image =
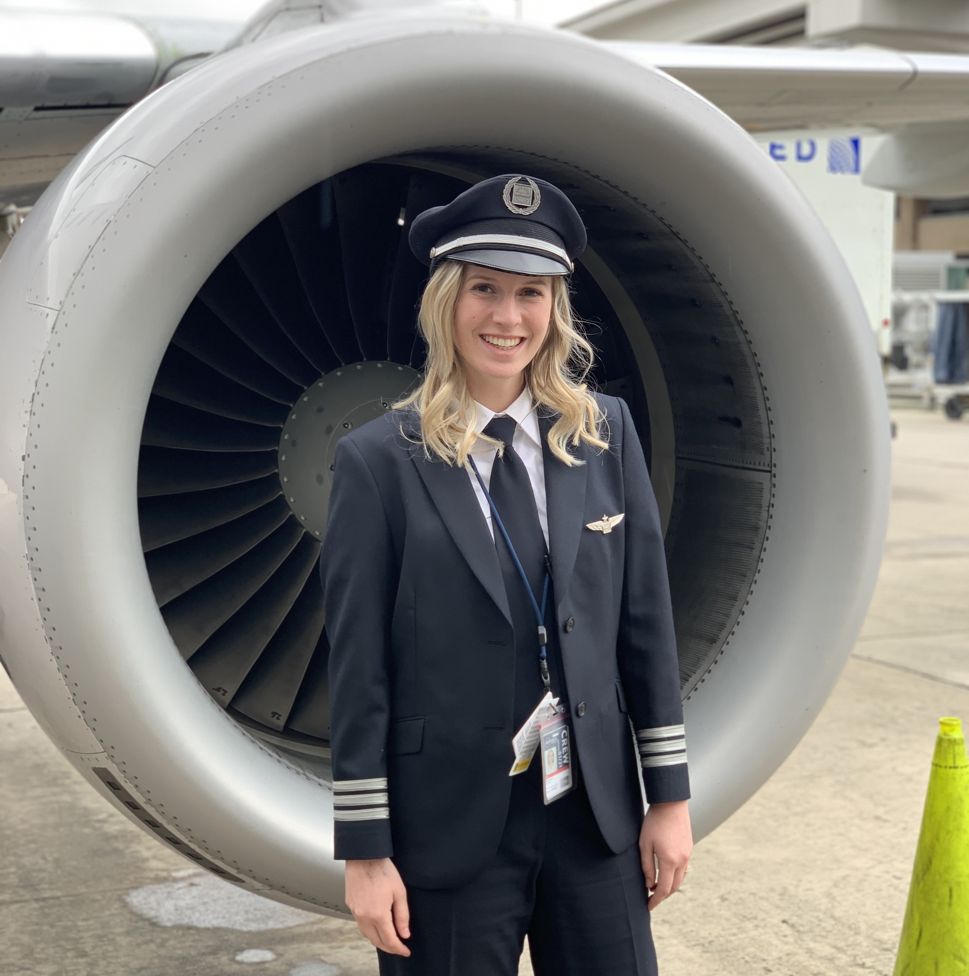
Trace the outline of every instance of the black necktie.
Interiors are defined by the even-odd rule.
[[[503,456],[496,456],[492,470],[489,492],[529,580],[536,602],[541,606],[546,567],[545,560],[546,548],[531,484],[524,464],[513,448],[512,441],[517,425],[512,417],[495,417],[484,431],[505,444]],[[535,612],[507,546],[496,523],[493,524],[496,546],[513,622],[515,637],[514,731],[518,729],[531,713],[544,693],[539,663],[539,645]],[[552,690],[556,696],[566,695],[564,679],[560,672],[556,629],[551,626],[547,651]],[[549,607],[554,602],[550,583],[548,597]]]
[[[512,443],[517,424],[511,416],[494,417],[484,429],[484,433],[501,441],[505,447],[501,456],[496,455],[491,475],[489,492],[527,576],[536,600],[540,607],[545,573],[545,558],[546,548],[532,488],[525,465],[514,449]],[[496,544],[503,563],[510,557],[498,526],[494,524]]]

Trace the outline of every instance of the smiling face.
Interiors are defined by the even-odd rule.
[[[453,339],[472,397],[492,409],[503,410],[517,397],[524,385],[523,372],[541,348],[548,332],[552,310],[552,282],[549,276],[529,277],[467,264],[456,304]]]

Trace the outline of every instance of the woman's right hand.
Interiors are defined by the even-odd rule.
[[[360,931],[376,948],[388,953],[409,956],[411,951],[399,940],[409,938],[409,913],[406,890],[398,871],[390,858],[367,860],[347,860],[345,870],[345,901],[353,915]]]

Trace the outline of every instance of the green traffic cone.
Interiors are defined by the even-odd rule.
[[[969,976],[969,760],[959,718],[942,718],[935,748],[908,899],[894,972],[894,976]]]

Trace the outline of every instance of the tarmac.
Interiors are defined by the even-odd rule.
[[[663,976],[752,976],[766,972],[795,976],[891,976],[939,717],[954,714],[969,723],[969,419],[954,423],[934,412],[894,410],[898,433],[893,445],[894,484],[888,541],[876,593],[857,645],[829,701],[797,749],[757,795],[696,849],[684,888],[653,914],[654,933]],[[0,971],[6,976],[218,976],[249,973],[271,976],[373,976],[377,971],[374,953],[352,923],[303,913],[252,895],[198,871],[134,827],[87,786],[42,733],[0,671]],[[526,957],[520,973],[532,974]]]

